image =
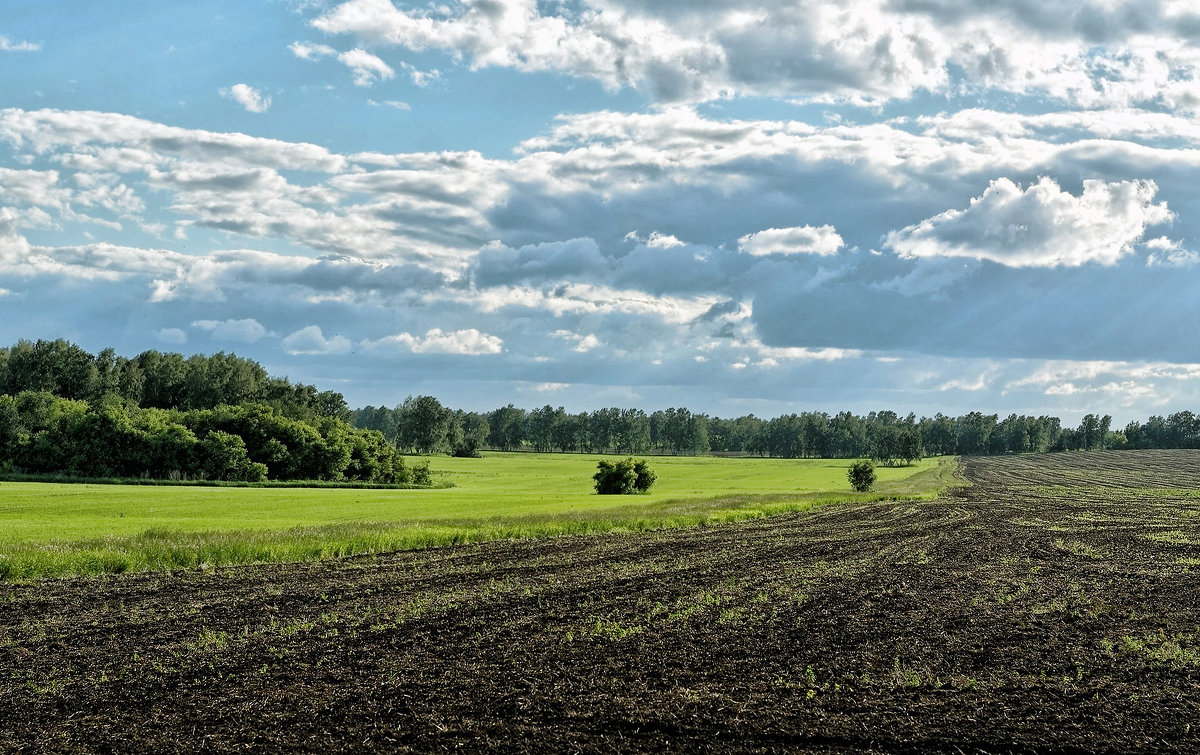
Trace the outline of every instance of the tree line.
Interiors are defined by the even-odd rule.
[[[1163,437],[1188,438],[1200,448],[1200,420],[1191,419],[1191,435],[1159,432],[1161,425],[1177,428],[1186,423],[1152,418],[1145,428],[1133,422],[1123,433],[1111,430],[1111,416],[1086,414],[1078,428],[1064,428],[1058,417],[969,413],[955,417],[937,414],[933,417],[901,416],[890,410],[865,414],[808,412],[765,419],[750,415],[729,419],[674,408],[647,413],[638,409],[607,408],[574,414],[548,405],[529,411],[510,405],[488,412],[469,412],[445,407],[433,396],[416,396],[395,407],[369,406],[353,411],[353,422],[359,427],[377,430],[400,449],[420,453],[477,454],[481,449],[634,454],[641,453],[692,455],[707,453],[745,454],[781,458],[871,458],[885,464],[906,464],[929,455],[978,455],[1138,447]]]
[[[264,403],[291,417],[313,420],[324,416],[350,421],[351,414],[341,393],[318,390],[311,385],[291,384],[286,378],[272,377],[258,362],[222,352],[211,355],[168,353],[148,350],[132,358],[121,357],[110,347],[94,355],[62,339],[18,342],[15,346],[0,348],[0,394],[14,396],[24,391],[46,392],[58,397],[96,403],[107,396],[119,396],[131,405],[146,408],[194,410],[247,403]]]
[[[510,451],[524,449],[541,452],[644,453],[693,455],[710,452],[709,420],[706,416],[675,408],[647,413],[639,409],[608,408],[572,414],[549,405],[529,411],[510,405],[486,413],[468,412],[443,406],[434,396],[410,397],[394,408],[369,406],[352,412],[355,426],[378,431],[401,450],[419,453],[449,453],[462,456],[476,455],[483,449]]]
[[[749,415],[728,419],[676,408],[654,411],[613,407],[575,413],[548,405],[528,411],[510,404],[489,412],[454,410],[431,396],[410,397],[396,407],[365,407],[351,412],[341,394],[271,376],[255,361],[224,353],[189,356],[150,350],[128,359],[108,348],[94,355],[66,341],[24,341],[0,350],[0,471],[63,472],[88,476],[142,476],[199,479],[347,480],[405,483],[413,477],[400,453],[477,455],[484,449],[599,453],[692,455],[708,453],[746,454],[784,458],[869,458],[888,464],[907,463],[928,455],[972,455],[1122,448],[1200,448],[1200,418],[1186,411],[1131,424],[1113,431],[1109,415],[1087,414],[1076,428],[1063,427],[1057,417],[968,413],[960,416],[904,417],[892,411],[788,414],[768,419]]]
[[[86,477],[142,477],[160,479],[267,481],[275,480],[348,481],[385,484],[428,483],[427,467],[408,468],[394,446],[375,431],[353,427],[343,396],[269,376],[259,363],[226,354],[190,357],[149,351],[127,360],[107,349],[95,356],[64,340],[20,343],[0,350],[0,471],[33,474],[67,474]]]

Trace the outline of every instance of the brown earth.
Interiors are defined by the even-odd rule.
[[[936,502],[858,504],[707,529],[486,544],[327,562],[0,585],[0,750],[40,752],[502,751],[1077,752],[1200,752],[1200,451],[1100,453],[969,459],[964,472],[974,484]]]

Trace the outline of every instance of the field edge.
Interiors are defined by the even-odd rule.
[[[0,555],[0,582],[30,582],[42,579],[103,576],[131,572],[169,571],[259,564],[305,562],[506,540],[512,541],[716,526],[726,523],[817,510],[833,504],[936,500],[951,488],[969,484],[962,475],[960,457],[940,457],[936,465],[904,478],[881,483],[871,492],[823,491],[804,493],[725,495],[706,498],[682,498],[555,515],[496,516],[492,518],[379,522],[369,521],[280,529],[184,531],[153,527],[137,535],[27,544],[8,544]]]

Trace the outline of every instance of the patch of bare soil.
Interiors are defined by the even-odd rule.
[[[974,484],[939,502],[838,505],[821,511],[699,530],[487,544],[328,562],[0,586],[0,750],[40,752],[502,751],[1079,752],[1198,752],[1200,740],[1200,451],[1073,454],[966,460],[965,473]]]

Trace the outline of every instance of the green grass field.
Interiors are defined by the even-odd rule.
[[[696,457],[654,457],[650,462],[659,479],[651,494],[638,496],[596,496],[590,479],[600,456],[489,453],[484,459],[430,458],[432,469],[454,487],[428,490],[392,490],[157,487],[44,483],[0,483],[0,580],[259,562],[294,561],[495,539],[701,525],[804,509],[839,501],[902,497],[932,497],[953,482],[954,459],[926,460],[909,468],[881,468],[874,493],[852,493],[845,476],[848,461]]]

